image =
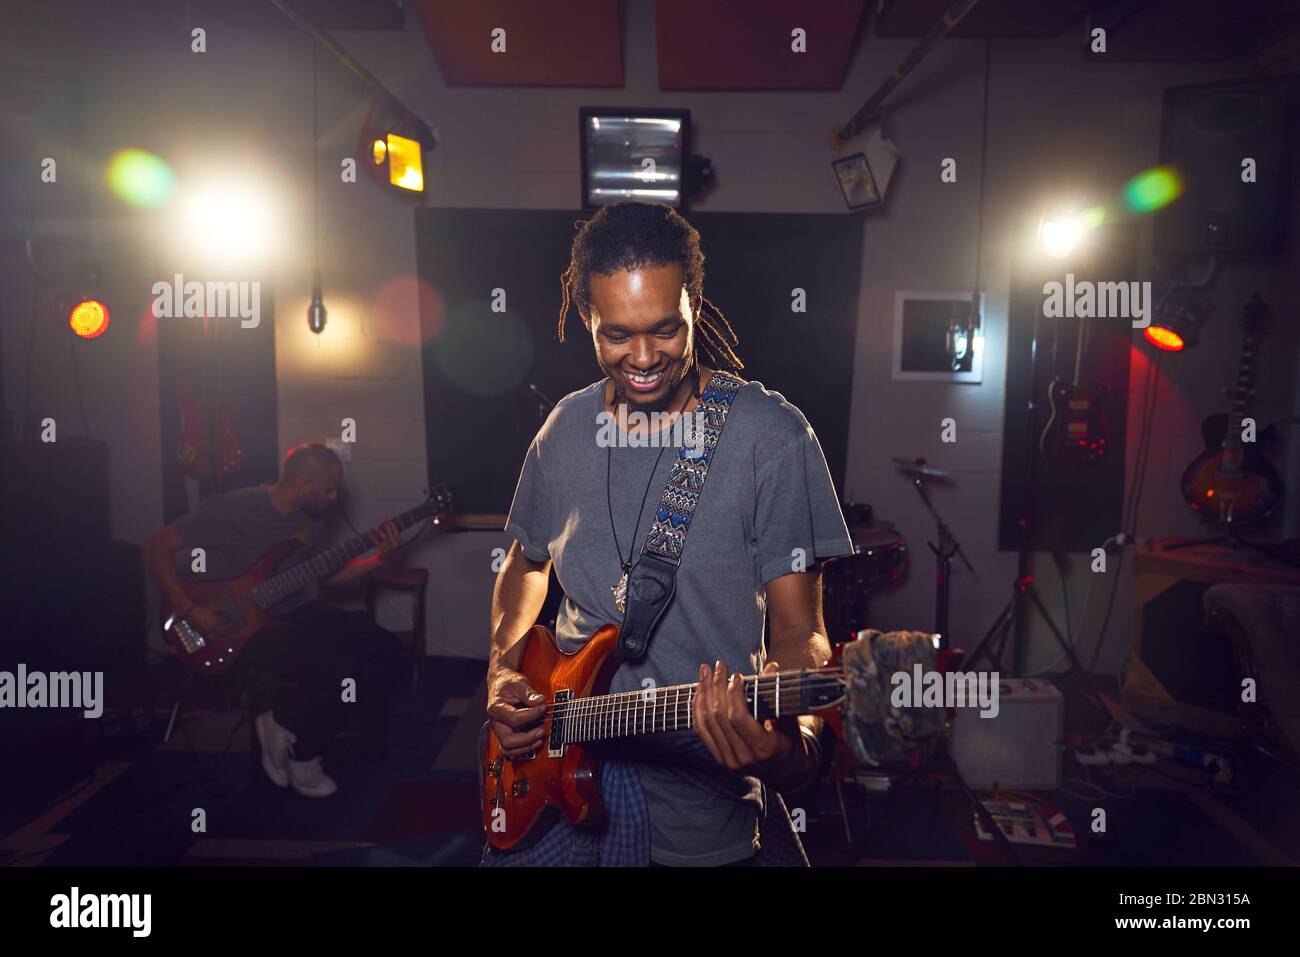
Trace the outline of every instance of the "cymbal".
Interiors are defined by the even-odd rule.
[[[950,472],[927,464],[924,458],[910,459],[898,457],[891,458],[900,470],[910,475],[938,478],[950,478]]]

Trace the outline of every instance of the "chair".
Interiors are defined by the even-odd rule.
[[[423,669],[425,657],[425,633],[427,584],[429,575],[427,569],[408,566],[382,565],[367,578],[365,596],[365,607],[372,620],[376,620],[376,612],[379,590],[384,589],[400,592],[411,596],[413,600],[410,629],[393,631],[403,646],[410,649],[412,660],[412,687],[418,686]]]
[[[1239,671],[1237,679],[1252,678],[1256,685],[1256,699],[1250,702],[1239,701],[1237,706],[1249,743],[1274,747],[1293,765],[1300,764],[1300,697],[1295,693],[1300,687],[1300,657],[1295,636],[1300,633],[1300,588],[1293,586],[1221,583],[1208,588],[1202,599],[1207,618],[1230,641]]]

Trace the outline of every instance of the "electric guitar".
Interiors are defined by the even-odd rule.
[[[595,820],[602,815],[596,756],[588,745],[625,737],[692,729],[695,683],[612,694],[606,692],[620,661],[610,655],[618,636],[617,624],[601,627],[575,655],[560,651],[549,628],[536,624],[525,637],[519,669],[536,692],[545,697],[544,747],[515,758],[503,758],[497,736],[488,728],[482,758],[482,814],[486,837],[494,847],[505,850],[525,846],[541,818],[558,813],[574,824]],[[837,647],[824,668],[743,677],[744,695],[756,720],[817,713],[842,737],[845,688],[840,665],[841,647]]]
[[[1235,389],[1225,390],[1232,400],[1230,412],[1207,417],[1201,424],[1205,450],[1187,466],[1181,478],[1180,487],[1187,506],[1209,523],[1240,525],[1263,519],[1281,502],[1284,493],[1281,479],[1265,454],[1275,440],[1276,430],[1271,425],[1259,433],[1254,442],[1243,441],[1243,419],[1247,418],[1254,389],[1254,359],[1257,343],[1271,313],[1269,307],[1256,296],[1245,306],[1241,325],[1244,333]]]
[[[174,648],[181,663],[193,671],[209,674],[223,673],[233,665],[249,641],[265,628],[280,623],[265,610],[271,608],[341,569],[353,558],[375,548],[369,535],[362,535],[322,552],[310,560],[276,574],[275,569],[302,544],[291,539],[273,547],[242,576],[234,580],[185,582],[182,586],[191,604],[210,606],[225,614],[231,628],[223,635],[205,635],[176,614],[176,610],[165,604],[163,610],[163,631],[166,641]],[[436,524],[444,527],[451,510],[451,494],[441,483],[434,488],[425,503],[390,519],[400,532],[432,515]]]
[[[1048,389],[1049,418],[1040,435],[1038,446],[1042,455],[1061,459],[1064,464],[1075,465],[1092,464],[1103,458],[1106,451],[1107,427],[1104,415],[1104,405],[1109,396],[1109,384],[1104,382],[1089,393],[1081,387],[1084,356],[1087,348],[1089,318],[1079,318],[1073,377],[1068,381],[1056,375]]]

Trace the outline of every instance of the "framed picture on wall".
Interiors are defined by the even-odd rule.
[[[982,383],[982,366],[983,338],[978,319],[984,313],[984,294],[980,292],[976,306],[970,292],[922,292],[900,291],[895,294],[892,376],[894,380],[916,380]]]

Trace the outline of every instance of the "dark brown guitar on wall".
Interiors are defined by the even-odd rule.
[[[221,581],[190,581],[182,585],[191,603],[213,607],[225,614],[232,628],[221,636],[206,635],[175,614],[175,610],[165,604],[163,611],[163,634],[182,664],[194,671],[210,674],[222,673],[232,666],[248,643],[261,631],[279,622],[267,610],[343,568],[350,560],[375,548],[369,535],[362,535],[322,552],[310,560],[276,574],[278,566],[303,544],[298,540],[289,540],[273,547],[240,578]],[[451,497],[447,487],[440,485],[434,488],[425,503],[390,519],[400,532],[427,518],[436,516],[435,524],[446,525],[446,517],[451,513]]]
[[[1186,467],[1181,479],[1181,491],[1188,506],[1206,521],[1215,524],[1243,525],[1263,519],[1281,502],[1284,492],[1281,479],[1265,455],[1277,436],[1273,425],[1259,432],[1254,441],[1245,441],[1243,422],[1248,416],[1254,389],[1254,371],[1258,340],[1272,311],[1256,296],[1245,306],[1242,324],[1244,335],[1235,388],[1225,391],[1232,397],[1230,412],[1207,417],[1201,426],[1206,449]]]
[[[610,654],[617,640],[618,626],[610,624],[600,629],[572,656],[560,650],[548,628],[536,624],[525,637],[519,670],[545,699],[545,747],[518,757],[503,759],[496,735],[488,728],[483,752],[482,795],[483,826],[489,843],[502,850],[525,846],[542,833],[535,825],[548,813],[558,812],[574,825],[598,819],[603,813],[598,785],[597,758],[589,745],[630,736],[692,729],[695,683],[610,694],[607,690],[620,662]],[[838,735],[842,734],[845,687],[840,661],[842,646],[836,646],[826,667],[743,677],[744,695],[758,721],[786,716],[818,714]]]

